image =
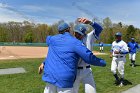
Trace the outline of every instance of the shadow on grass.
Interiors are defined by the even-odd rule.
[[[134,68],[135,67],[140,66],[139,64],[135,64]],[[131,66],[132,66],[132,64],[128,64]]]
[[[132,82],[131,82],[126,79],[124,79],[124,85],[132,85]]]
[[[7,68],[1,67],[0,68],[1,69],[5,69]]]
[[[132,82],[131,82],[126,79],[124,79],[123,84],[123,85],[127,86],[125,85],[132,85]],[[120,85],[120,81],[115,81],[115,83],[113,83],[117,86]]]
[[[139,64],[135,64],[135,67],[140,66]]]

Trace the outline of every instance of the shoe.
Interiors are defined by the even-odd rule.
[[[132,65],[132,67],[135,67],[135,65]]]
[[[115,83],[113,84],[119,85],[120,83],[120,81],[119,80],[115,80]]]
[[[123,85],[122,81],[119,86],[120,87],[124,86]]]

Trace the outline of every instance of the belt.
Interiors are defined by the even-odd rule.
[[[78,67],[78,69],[90,68],[90,64],[89,66],[83,67]]]
[[[122,58],[126,56],[124,56],[113,56],[117,58]]]

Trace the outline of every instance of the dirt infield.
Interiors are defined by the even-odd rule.
[[[48,52],[48,47],[34,47],[20,46],[1,46],[0,49],[0,60],[13,59],[29,58],[42,58],[46,57],[46,55]],[[106,55],[106,53],[100,53],[96,51],[94,51],[92,52],[96,55]]]

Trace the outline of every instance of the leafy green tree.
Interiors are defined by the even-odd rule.
[[[101,41],[107,43],[111,42],[109,40],[108,42],[110,35],[110,33],[113,33],[109,30],[112,28],[112,23],[109,17],[108,17],[104,19],[103,22],[103,32],[101,34]]]
[[[46,38],[46,35],[48,35],[48,30],[47,32],[48,28],[48,25],[46,24],[39,24],[36,28],[37,32],[36,30],[36,33],[34,33],[36,38],[38,39],[38,42],[45,42]]]
[[[7,36],[8,33],[7,32],[5,29],[5,28],[0,26],[0,42],[6,42],[8,37]]]
[[[112,22],[108,16],[107,18],[103,19],[103,25],[105,29],[111,28],[112,26]]]
[[[136,30],[133,25],[129,25],[129,26],[126,31],[126,35],[125,35],[127,42],[129,41],[131,37],[134,37]]]
[[[57,28],[60,23],[64,22],[64,20],[61,20],[57,22],[52,24],[53,25],[41,24],[37,24],[31,23],[27,21],[19,22],[13,22],[15,21],[4,23],[0,23],[0,42],[45,42],[46,36],[51,35],[53,35],[58,34],[58,30]],[[124,41],[129,41],[130,38],[133,37],[137,40],[136,41],[140,43],[140,29],[136,28],[132,25],[127,26],[129,25],[122,24],[122,22],[116,23],[112,23],[111,19],[108,17],[102,20],[102,21],[97,18],[95,18],[92,20],[98,23],[103,26],[103,31],[100,36],[100,41],[104,42],[105,43],[112,43],[114,40],[114,34],[119,31],[120,32],[124,35],[122,36]],[[74,25],[77,23],[71,22],[70,21],[71,30],[73,31]],[[88,25],[88,31],[86,32],[90,32],[92,29],[92,27]]]
[[[109,35],[108,42],[106,42],[111,44],[114,40],[114,37],[113,28],[110,28],[109,31]]]
[[[27,43],[32,43],[33,41],[33,34],[30,32],[29,32],[25,34],[24,41]]]

